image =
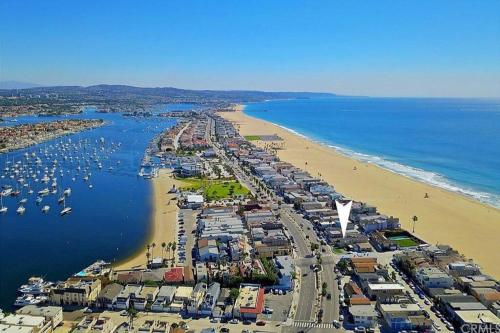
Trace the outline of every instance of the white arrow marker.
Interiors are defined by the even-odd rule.
[[[344,205],[338,201],[336,199],[336,205],[339,218],[343,237],[344,239],[346,234],[347,225],[349,221],[349,217],[352,204],[352,201],[350,201],[346,204]]]

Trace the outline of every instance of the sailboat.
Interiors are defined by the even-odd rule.
[[[69,214],[72,210],[72,208],[70,207],[66,207],[65,202],[65,200],[63,201],[64,207],[61,211],[60,214],[62,216]]]
[[[3,206],[3,196],[0,196],[0,203],[1,207],[0,208],[0,212],[1,214],[5,214],[8,210],[8,207]]]
[[[42,209],[41,209],[43,213],[48,213],[48,212],[50,208],[50,206],[46,205],[44,205]]]

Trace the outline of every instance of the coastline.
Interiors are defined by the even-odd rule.
[[[114,268],[118,270],[146,268],[146,246],[154,242],[156,246],[152,251],[155,257],[161,256],[162,252],[161,244],[163,242],[167,243],[175,241],[176,227],[176,223],[178,208],[175,201],[171,200],[175,195],[167,192],[174,186],[179,187],[182,182],[173,178],[170,170],[164,169],[160,169],[158,177],[151,179],[153,189],[151,197],[151,201],[152,212],[150,216],[149,234],[145,241],[133,255],[114,264]]]
[[[285,149],[277,151],[277,155],[282,159],[308,171],[314,176],[319,176],[335,186],[338,191],[351,198],[375,205],[382,214],[399,217],[402,227],[410,231],[412,227],[411,216],[416,215],[419,219],[415,228],[415,234],[430,244],[448,244],[480,265],[486,273],[496,277],[500,276],[500,268],[492,254],[500,252],[500,246],[496,239],[500,231],[500,210],[475,200],[467,196],[424,183],[388,170],[374,164],[361,161],[343,154],[332,147],[314,141],[293,131],[260,119],[243,114],[244,105],[238,105],[235,112],[222,112],[220,115],[237,124],[242,135],[263,135],[276,134],[285,140]],[[427,192],[430,198],[423,197]]]

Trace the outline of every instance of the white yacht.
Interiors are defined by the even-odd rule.
[[[68,214],[71,213],[72,209],[71,207],[65,207],[65,209],[64,207],[62,211],[61,209],[60,215],[63,216]]]
[[[63,193],[65,196],[70,196],[71,194],[71,187],[70,189],[69,187],[65,189]]]
[[[17,213],[17,214],[21,215],[24,214],[25,210],[25,207],[21,205],[21,206],[18,207],[16,211]]]
[[[3,190],[2,189],[1,196],[7,196],[11,195],[11,194],[13,190],[12,188],[7,188]]]
[[[45,196],[43,195],[48,195],[50,192],[48,188],[45,188],[45,189],[38,191],[38,195]]]
[[[50,211],[50,206],[46,205],[45,204],[41,210],[43,213],[48,213],[49,209]]]

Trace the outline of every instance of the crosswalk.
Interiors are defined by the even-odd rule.
[[[335,328],[333,324],[331,323],[318,323],[310,321],[294,321],[291,325],[291,326],[301,328]]]

